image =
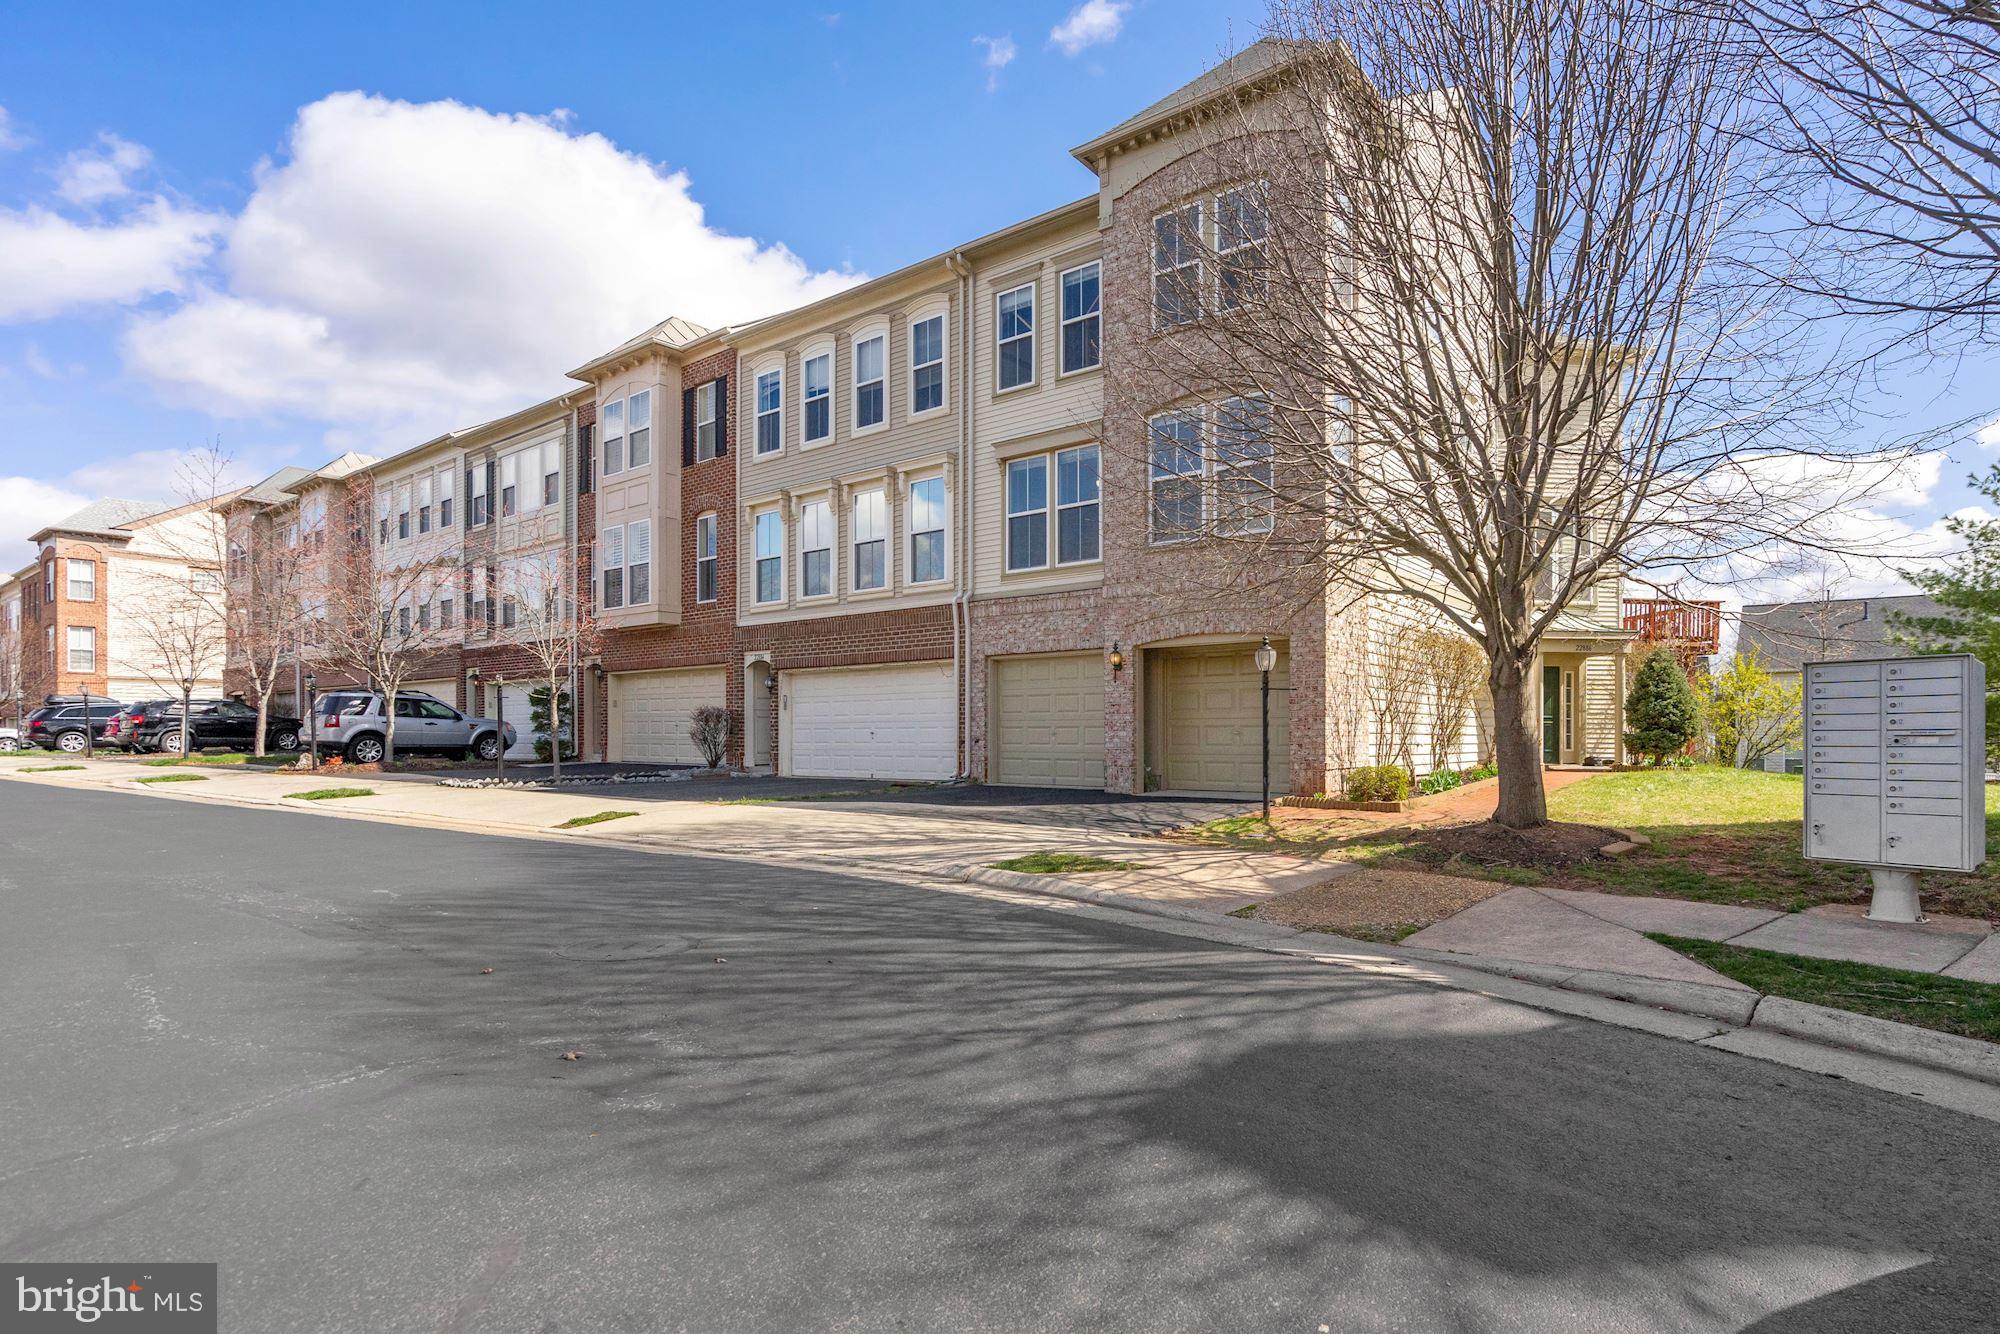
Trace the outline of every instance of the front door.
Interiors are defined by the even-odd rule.
[[[1560,761],[1561,728],[1561,668],[1554,666],[1544,666],[1542,683],[1542,732],[1544,761],[1552,765]]]

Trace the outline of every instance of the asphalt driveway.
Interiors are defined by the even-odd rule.
[[[0,1254],[23,1260],[137,1258],[220,1262],[224,1330],[287,1331],[628,1331],[757,1329],[1774,1331],[1983,1329],[2000,1303],[2000,1127],[1861,1087],[1459,993],[960,895],[814,872],[16,784],[1,790],[0,1023],[11,1073],[0,1087]]]

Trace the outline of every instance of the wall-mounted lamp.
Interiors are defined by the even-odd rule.
[[[1114,673],[1121,672],[1125,664],[1125,656],[1115,640],[1109,652],[1108,662]]]

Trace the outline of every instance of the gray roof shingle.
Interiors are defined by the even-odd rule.
[[[1935,601],[1920,594],[1851,599],[1830,599],[1744,606],[1737,652],[1755,650],[1768,670],[1785,672],[1796,671],[1807,661],[1913,656],[1910,649],[1892,640],[1896,617],[1924,617],[1948,614]]]

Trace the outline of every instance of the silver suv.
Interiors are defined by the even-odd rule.
[[[399,754],[473,754],[483,760],[494,760],[517,740],[514,727],[488,718],[468,716],[432,696],[421,692],[399,692],[396,699],[395,747]],[[376,763],[383,759],[388,743],[383,694],[366,691],[338,691],[319,697],[309,726],[322,752],[337,751],[352,763]]]

